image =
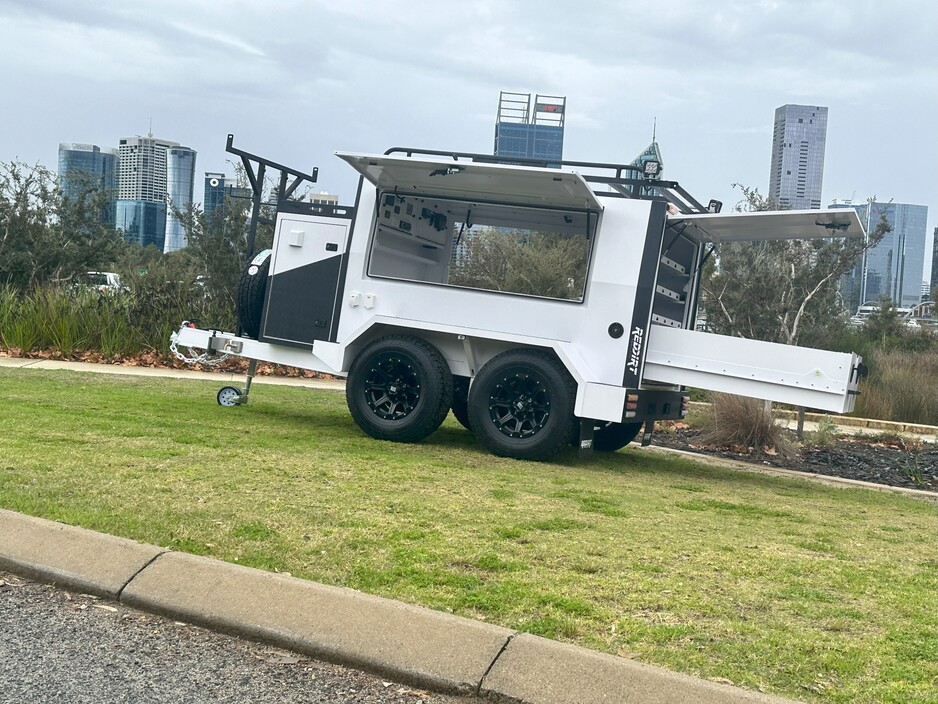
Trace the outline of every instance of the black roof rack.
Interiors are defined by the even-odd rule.
[[[568,167],[576,170],[590,184],[593,191],[597,196],[660,200],[670,203],[682,214],[706,213],[709,209],[696,200],[675,181],[653,180],[642,178],[642,168],[633,164],[619,164],[563,160],[510,157],[501,157],[497,155],[403,147],[392,147],[386,151],[385,155],[401,154],[408,157],[417,155],[446,157],[457,161],[461,159],[479,163],[526,166],[543,168],[556,167]],[[610,190],[599,190],[592,185],[607,186]]]

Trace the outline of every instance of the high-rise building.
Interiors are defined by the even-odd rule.
[[[938,291],[938,228],[937,226],[932,234],[931,270],[931,295],[934,296]]]
[[[183,248],[188,244],[183,224],[179,217],[193,201],[196,152],[188,147],[178,146],[167,149],[167,196],[169,208],[167,213],[166,232],[163,253],[173,251]]]
[[[58,174],[60,188],[67,197],[76,197],[84,185],[89,182],[100,187],[104,190],[107,199],[101,221],[111,226],[115,225],[115,205],[117,197],[118,175],[118,151],[111,148],[101,148],[92,144],[70,143],[60,143],[58,147]]]
[[[224,206],[225,197],[239,198],[245,200],[251,200],[252,192],[250,188],[238,186],[236,180],[226,177],[224,173],[205,172],[203,212],[207,215]]]
[[[779,209],[787,210],[820,209],[827,125],[828,107],[795,105],[788,104],[776,109],[775,116],[768,195]]]
[[[204,177],[203,210],[204,214],[209,214],[219,207],[223,205],[225,193],[225,184],[226,178],[223,173],[205,172]]]
[[[921,301],[921,287],[924,273],[927,206],[896,203],[879,203],[856,205],[848,204],[835,204],[830,207],[851,207],[856,210],[867,232],[872,234],[884,216],[892,229],[879,243],[867,250],[862,258],[842,280],[841,289],[847,309],[854,311],[862,304],[877,304],[883,296],[890,298],[896,307],[913,307]]]
[[[177,209],[182,210],[191,202],[196,152],[175,142],[154,138],[151,134],[144,137],[139,136],[122,138],[119,143],[120,163],[116,226],[124,231],[124,238],[144,246],[153,245],[163,251],[168,241],[173,244],[174,240],[167,237],[169,224],[177,219],[167,219],[167,203],[170,198]],[[175,227],[172,235],[178,239]],[[186,176],[187,169],[193,172]]]
[[[550,166],[558,166],[563,157],[563,145],[565,110],[565,97],[536,95],[506,92],[502,91],[500,95],[499,107],[495,131],[494,154],[500,157],[544,160]]]

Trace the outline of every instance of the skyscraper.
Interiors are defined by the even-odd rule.
[[[151,244],[163,251],[167,244],[178,243],[179,232],[174,225],[170,234],[167,215],[167,202],[170,198],[177,209],[182,210],[191,202],[196,152],[175,142],[154,138],[151,134],[144,137],[139,136],[122,138],[119,143],[120,162],[116,225],[123,230],[125,239],[146,246]],[[172,218],[169,223],[175,223],[176,219]]]
[[[938,226],[932,234],[931,272],[931,294],[933,298],[938,291]]]
[[[896,307],[909,307],[917,305],[921,299],[921,289],[924,273],[927,206],[896,203],[874,203],[870,205],[836,204],[830,207],[852,207],[856,210],[868,233],[872,233],[878,225],[883,214],[892,229],[878,244],[868,250],[854,268],[843,278],[841,289],[848,310],[855,311],[858,306],[867,303],[877,304],[882,296],[890,298]]]
[[[58,170],[59,184],[64,194],[68,197],[78,196],[86,179],[105,190],[107,200],[102,218],[104,223],[113,226],[115,222],[115,205],[117,197],[118,173],[118,151],[111,148],[101,148],[92,144],[70,143],[60,143],[58,147]]]
[[[824,107],[796,105],[783,105],[775,110],[771,164],[768,194],[779,209],[787,210],[820,209],[827,125],[828,108]]]
[[[245,187],[240,187],[235,179],[228,178],[223,173],[205,172],[203,212],[207,215],[224,206],[225,196],[250,201],[252,197],[252,189]]]
[[[225,191],[225,182],[226,178],[223,173],[205,172],[204,179],[203,212],[209,214],[219,207],[223,206]]]
[[[565,104],[565,97],[535,95],[532,102],[531,94],[505,92],[501,91],[495,133],[494,155],[502,157],[545,160],[551,166],[559,164],[563,157],[563,147]]]
[[[188,147],[176,146],[167,150],[167,196],[170,206],[167,213],[166,232],[163,252],[170,252],[186,247],[187,243],[184,227],[179,217],[193,201],[196,152]]]

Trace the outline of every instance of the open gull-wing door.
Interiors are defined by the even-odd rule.
[[[512,166],[439,158],[419,158],[397,155],[375,155],[341,152],[335,153],[381,191],[396,191],[402,195],[417,194],[430,194],[449,198],[506,202],[514,204],[600,211],[602,206],[581,174],[567,170]]]
[[[682,234],[699,242],[720,243],[793,239],[816,239],[838,237],[859,237],[866,234],[855,209],[835,209],[790,211],[763,211],[740,213],[717,214],[707,213],[669,216],[668,224],[681,230]]]

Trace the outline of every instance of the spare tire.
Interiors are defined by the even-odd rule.
[[[256,255],[240,275],[237,288],[237,297],[236,302],[238,322],[242,334],[255,339],[259,338],[270,263],[271,249],[266,249]]]

